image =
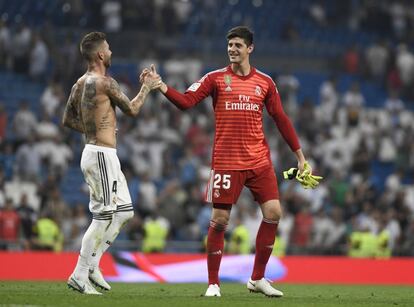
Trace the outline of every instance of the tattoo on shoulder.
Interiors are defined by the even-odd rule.
[[[117,81],[112,78],[111,77],[110,84],[110,91],[120,91],[120,87]]]
[[[87,109],[92,109],[96,107],[95,99],[96,93],[96,79],[94,78],[88,78],[85,82],[84,94],[83,101]]]
[[[95,111],[97,107],[97,96],[96,98],[97,90],[97,78],[93,77],[87,77],[83,86],[82,103],[83,122],[85,129],[85,134],[89,143],[92,139],[96,137]]]
[[[80,109],[81,91],[79,84],[75,83],[71,91],[70,95],[68,99],[64,113],[63,118],[64,125],[81,132],[83,132],[83,127],[81,121]]]

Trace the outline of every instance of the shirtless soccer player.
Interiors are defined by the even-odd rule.
[[[101,294],[92,286],[91,282],[103,289],[110,290],[110,286],[104,279],[98,266],[101,256],[114,240],[125,223],[133,217],[133,209],[126,180],[121,170],[119,160],[116,153],[116,123],[115,108],[119,107],[126,115],[137,116],[149,92],[159,87],[161,81],[156,78],[147,79],[143,84],[137,96],[130,101],[126,95],[122,93],[117,82],[110,77],[106,76],[106,71],[111,63],[111,52],[104,33],[98,32],[91,32],[82,39],[80,46],[80,50],[88,65],[87,72],[73,85],[63,117],[63,124],[85,135],[86,144],[82,153],[80,165],[90,191],[90,199],[89,206],[93,219],[83,238],[80,253],[77,264],[67,283],[69,287],[85,294]]]
[[[212,96],[215,116],[215,137],[213,149],[211,175],[206,194],[206,201],[213,203],[213,207],[207,242],[208,288],[204,296],[220,296],[219,268],[223,252],[224,234],[229,220],[231,208],[237,201],[243,186],[249,188],[262,211],[263,218],[256,237],[256,251],[253,272],[246,286],[250,291],[263,293],[268,296],[280,297],[284,294],[273,287],[264,277],[265,269],[272,251],[279,220],[282,214],[276,178],[270,158],[270,152],[263,131],[262,112],[265,107],[276,124],[278,129],[297,159],[299,172],[303,172],[305,168],[310,172],[301,149],[295,130],[283,109],[276,85],[270,77],[250,65],[249,58],[254,49],[253,34],[247,27],[240,26],[230,30],[227,35],[227,50],[230,62],[228,66],[209,73],[190,86],[183,95],[163,82],[160,89],[168,99],[180,109],[187,109],[195,105],[208,96]],[[154,74],[154,70],[145,69],[141,75],[141,79],[159,78],[158,74]]]

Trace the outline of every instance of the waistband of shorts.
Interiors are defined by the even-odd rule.
[[[117,154],[115,153],[117,152],[115,148],[101,146],[90,144],[86,144],[84,149],[96,152],[101,152],[113,154]]]

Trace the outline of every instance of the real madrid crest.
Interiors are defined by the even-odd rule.
[[[231,91],[232,91],[231,87],[230,86],[232,82],[232,80],[231,75],[224,75],[224,81],[227,86],[226,86],[225,90],[226,92]]]
[[[214,192],[214,197],[216,198],[220,197],[220,194],[218,189],[215,189]]]
[[[261,92],[261,87],[260,86],[256,86],[255,90],[255,94],[256,96],[260,96],[262,91]]]

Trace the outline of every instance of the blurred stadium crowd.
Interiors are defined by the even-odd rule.
[[[279,182],[284,215],[279,227],[278,254],[322,254],[370,257],[395,255],[414,256],[414,45],[414,4],[410,1],[321,1],[213,0],[131,1],[127,0],[85,1],[68,0],[12,1],[0,0],[0,248],[12,250],[31,249],[78,250],[82,236],[89,223],[87,190],[78,166],[83,144],[82,136],[61,127],[60,120],[71,85],[85,71],[76,45],[84,33],[95,29],[107,32],[114,59],[110,72],[131,98],[138,91],[137,74],[143,68],[155,62],[166,82],[182,91],[206,72],[220,67],[226,61],[225,34],[230,27],[240,24],[250,25],[256,33],[257,49],[252,58],[266,64],[260,68],[274,77],[286,111],[297,128],[303,149],[317,173],[325,177],[319,187],[313,191],[303,190],[296,182],[282,181],[281,171],[296,166],[294,157],[269,118],[265,117],[265,130]],[[186,112],[179,112],[157,92],[149,98],[137,119],[128,118],[120,113],[118,120],[118,155],[128,182],[136,213],[135,217],[126,227],[114,247],[135,250],[189,252],[201,251],[210,220],[210,207],[203,202],[203,195],[209,172],[214,126],[212,107],[207,101]],[[233,211],[228,236],[230,253],[251,251],[262,214],[245,190]],[[278,67],[268,58],[269,54],[284,65]],[[311,68],[300,66],[309,59],[314,63]],[[214,61],[213,56],[221,59],[220,64]]]

